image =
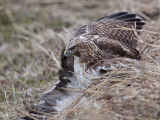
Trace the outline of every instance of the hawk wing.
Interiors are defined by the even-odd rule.
[[[140,55],[139,51],[135,48],[131,47],[128,45],[124,45],[124,43],[119,41],[114,40],[110,38],[108,38],[104,36],[101,36],[100,34],[99,38],[94,37],[96,38],[94,39],[93,40],[93,41],[100,50],[105,52],[105,54],[111,53],[109,54],[117,55],[121,57],[125,57],[123,56],[136,59],[140,59]]]
[[[95,22],[91,24],[87,25],[85,25],[79,28],[76,32],[74,37],[76,37],[83,34],[98,35],[103,35],[108,37],[108,38],[122,42],[124,44],[128,45],[130,47],[135,48],[137,44],[137,38],[133,30],[131,30],[133,28],[137,30],[139,30],[143,28],[141,27],[145,24],[142,19],[138,18],[136,18],[136,14],[128,14],[128,12],[118,12],[120,13],[116,13],[109,16],[105,16],[99,19]],[[130,28],[130,31],[129,29],[126,28]]]

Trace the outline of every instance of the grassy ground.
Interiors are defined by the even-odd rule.
[[[86,91],[92,100],[70,108],[65,113],[50,116],[53,119],[64,119],[93,120],[100,119],[104,120],[119,119],[128,119],[132,120],[136,119],[141,120],[156,120],[160,119],[160,58],[160,34],[159,36],[160,28],[160,7],[159,9],[160,0],[120,0],[94,0],[90,1],[74,0],[0,0],[0,119],[5,120],[18,120],[20,116],[26,115],[27,113],[24,108],[23,102],[34,104],[39,102],[39,96],[45,91],[51,88],[58,79],[57,73],[60,66],[60,55],[62,50],[69,40],[77,27],[86,24],[106,15],[121,11],[128,11],[139,14],[140,16],[144,18],[147,24],[143,33],[140,37],[138,42],[140,47],[139,48],[142,54],[142,60],[136,63],[135,65],[125,66],[119,71],[114,71],[106,75],[106,79],[101,79],[97,85]]]

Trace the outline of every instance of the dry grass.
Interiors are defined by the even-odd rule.
[[[128,11],[139,14],[146,20],[147,24],[144,29],[145,29],[139,39],[139,49],[142,54],[142,59],[134,64],[128,65],[122,64],[122,69],[113,71],[109,73],[104,77],[96,81],[96,85],[90,87],[72,105],[68,107],[65,112],[54,115],[45,115],[50,119],[63,120],[63,119],[86,120],[117,120],[121,119],[132,120],[156,120],[160,119],[160,40],[160,7],[159,9],[160,0],[140,0],[142,1],[134,0],[122,0],[121,2],[118,0],[83,1],[65,0],[33,0],[0,0],[0,17],[1,15],[0,24],[0,119],[5,120],[16,120],[20,119],[20,116],[29,115],[24,108],[23,102],[24,100],[29,103],[38,103],[39,101],[38,97],[45,91],[51,88],[58,79],[57,73],[60,66],[60,54],[65,45],[71,37],[78,26],[88,23],[105,15],[120,11]],[[82,103],[77,104],[81,97],[86,94],[90,97]]]

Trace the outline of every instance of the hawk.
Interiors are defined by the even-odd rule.
[[[143,28],[141,27],[145,24],[141,19],[137,18],[135,14],[128,14],[128,12],[119,12],[121,13],[111,14],[113,15],[103,17],[91,24],[82,26],[78,29],[73,37],[70,41],[66,48],[64,56],[74,56],[74,71],[76,75],[79,82],[79,85],[83,88],[85,88],[91,83],[94,76],[100,76],[106,72],[112,70],[112,65],[118,63],[116,62],[125,61],[127,62],[129,60],[126,58],[136,59],[140,59],[140,54],[138,50],[136,49],[137,43],[137,37],[134,30],[139,30]]]
[[[60,81],[55,85],[55,87],[50,90],[42,95],[41,98],[43,102],[33,107],[34,109],[50,113],[57,111],[62,111],[86,89],[90,85],[93,83],[95,78],[103,76],[107,72],[114,70],[115,66],[116,66],[120,63],[129,63],[135,60],[140,60],[140,52],[136,49],[137,45],[137,35],[134,33],[140,34],[140,31],[145,23],[142,19],[138,18],[136,14],[130,14],[127,12],[120,12],[107,16],[105,16],[92,23],[88,25],[84,25],[79,28],[71,39],[66,47],[64,54],[62,58],[62,68],[59,72],[59,77]]]

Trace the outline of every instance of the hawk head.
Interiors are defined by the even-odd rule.
[[[94,43],[94,42],[89,40],[90,38],[90,36],[86,35],[82,35],[80,36],[79,36],[75,38],[71,39],[67,47],[66,48],[65,53],[64,51],[64,56],[66,57],[71,56],[78,57],[80,58],[80,62],[82,63],[86,63],[94,61],[93,60],[101,58],[102,54],[102,52]]]

